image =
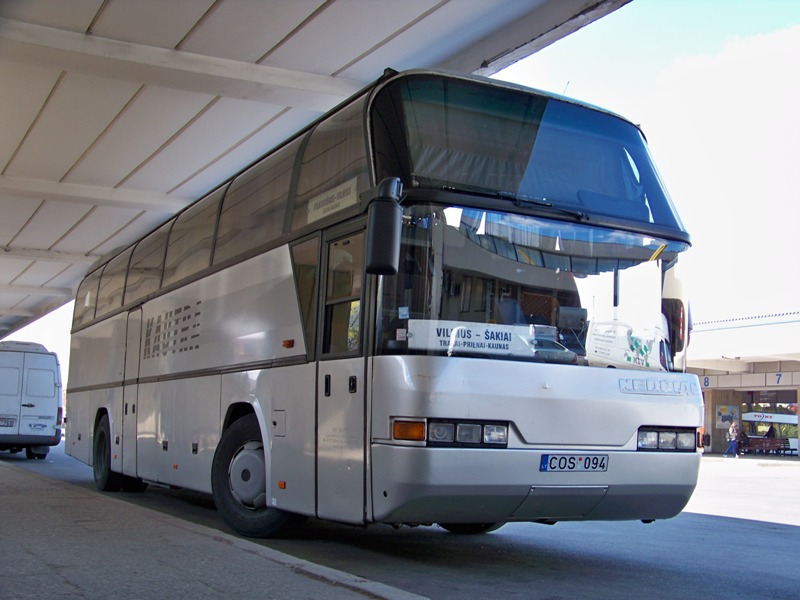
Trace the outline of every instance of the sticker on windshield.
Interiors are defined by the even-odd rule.
[[[517,326],[493,324],[482,324],[454,321],[434,321],[411,319],[408,323],[408,339],[409,349],[473,352],[508,355],[510,354],[531,355],[529,340],[535,336],[533,326]]]

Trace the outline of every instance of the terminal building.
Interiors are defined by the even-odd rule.
[[[788,437],[792,452],[786,455],[797,456],[798,442],[797,410],[800,381],[800,311],[696,323],[692,332],[690,348],[689,371],[698,375],[705,402],[706,453],[721,454],[727,447],[726,434],[732,421],[737,419],[742,431],[752,437],[762,437],[773,424],[777,437]]]

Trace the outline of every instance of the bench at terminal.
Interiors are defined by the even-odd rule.
[[[783,455],[793,454],[797,451],[792,449],[788,438],[758,438],[752,437],[740,442],[739,449],[742,454],[771,454],[771,453]]]

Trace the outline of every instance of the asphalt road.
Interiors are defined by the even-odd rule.
[[[800,459],[703,458],[699,486],[686,511],[674,519],[646,525],[638,522],[533,524],[510,524],[493,533],[479,536],[456,536],[435,527],[401,528],[374,526],[365,529],[311,520],[291,538],[256,542],[297,557],[435,599],[512,598],[609,598],[792,599],[800,598],[800,577],[796,566],[800,535]],[[145,494],[117,494],[132,503],[228,532],[209,498],[200,494],[151,487]],[[60,445],[43,461],[26,460],[23,454],[0,453],[1,460],[93,490],[91,469],[64,454]]]

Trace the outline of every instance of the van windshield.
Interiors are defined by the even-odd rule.
[[[418,205],[405,208],[399,274],[381,279],[378,353],[417,353],[487,357],[592,366],[613,366],[661,370],[670,368],[668,325],[662,313],[662,273],[687,245],[640,234],[575,223],[455,206]]]

